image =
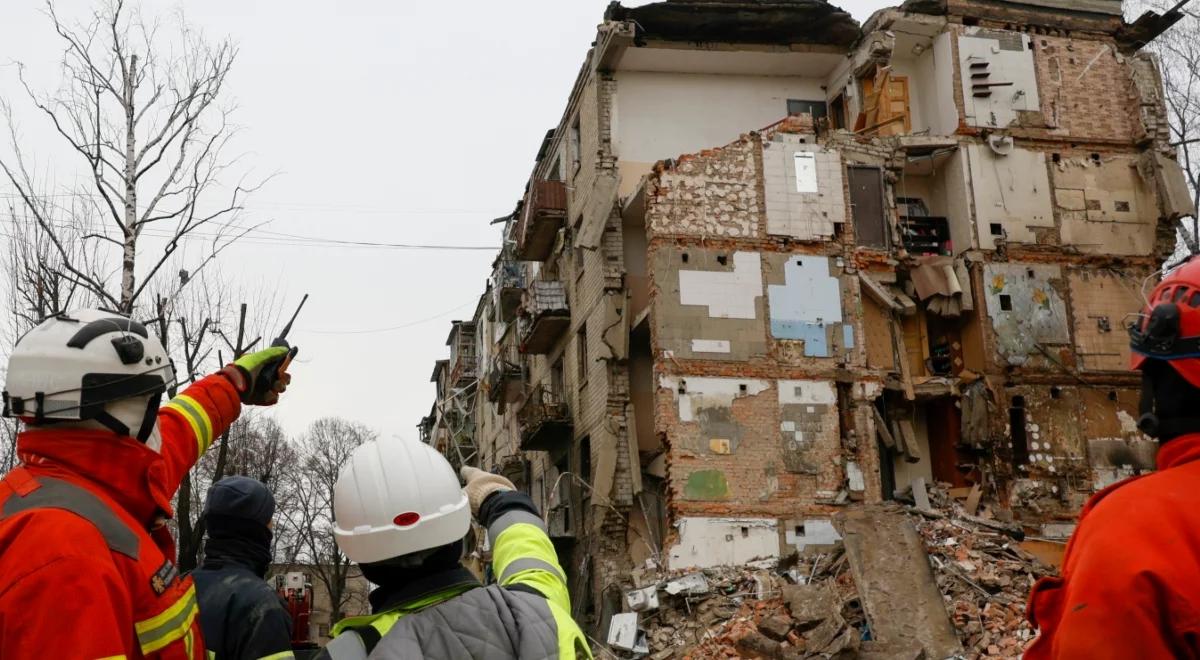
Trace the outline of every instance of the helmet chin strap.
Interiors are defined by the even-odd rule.
[[[157,423],[157,417],[161,403],[161,392],[151,394],[147,399],[143,413],[136,429],[131,429],[129,425],[110,412],[109,405],[101,412],[94,416],[93,420],[118,435],[133,437],[144,445],[150,437]],[[115,405],[120,405],[126,401],[115,402]]]
[[[1154,380],[1149,370],[1143,370],[1142,379],[1142,388],[1139,406],[1140,417],[1138,421],[1138,428],[1147,435],[1163,442],[1185,435],[1200,433],[1200,417],[1187,417],[1175,416],[1164,418],[1160,417],[1157,413],[1155,386]]]

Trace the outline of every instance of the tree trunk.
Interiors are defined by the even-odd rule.
[[[132,313],[133,301],[135,290],[135,263],[137,235],[136,149],[135,126],[136,113],[135,94],[137,55],[131,55],[128,69],[125,73],[124,90],[124,108],[126,123],[126,146],[124,179],[125,187],[124,212],[124,236],[121,295],[121,312]]]

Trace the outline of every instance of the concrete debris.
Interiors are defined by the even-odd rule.
[[[1054,569],[1038,560],[1007,533],[979,523],[1001,523],[970,515],[942,489],[934,488],[930,493],[944,517],[913,516],[916,527],[926,546],[938,585],[968,658],[1018,658],[1036,635],[1025,616],[1026,599],[1036,579],[1054,574]]]
[[[685,594],[686,595],[696,595],[708,593],[709,589],[709,585],[703,574],[699,573],[692,573],[671,581],[666,584],[664,589],[668,594],[675,595]]]
[[[613,615],[610,624],[608,636],[608,643],[610,647],[624,651],[630,652],[636,657],[641,657],[650,654],[645,633],[638,626],[638,613],[623,613]]]
[[[625,592],[627,613],[614,615],[609,631],[609,649],[616,657],[691,660],[742,657],[800,660],[812,658],[913,659],[957,657],[970,659],[1018,658],[1036,634],[1025,619],[1025,600],[1035,580],[1054,572],[1014,539],[1016,526],[995,519],[989,504],[977,504],[979,488],[958,489],[936,483],[925,486],[929,504],[927,512],[897,503],[850,509],[838,517],[845,541],[787,557],[773,570],[726,566],[686,572],[639,569],[636,581],[640,587]],[[963,500],[981,509],[976,516],[967,514]]]
[[[657,609],[659,605],[656,585],[645,588],[626,592],[626,604],[632,611],[636,612],[651,611]]]

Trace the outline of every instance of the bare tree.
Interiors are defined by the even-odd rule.
[[[298,546],[294,561],[311,567],[315,580],[320,582],[330,596],[334,619],[340,619],[354,594],[347,587],[347,578],[351,573],[351,562],[337,547],[333,534],[333,492],[338,475],[356,447],[376,438],[376,433],[359,423],[337,418],[325,418],[314,422],[302,436],[297,448],[300,452],[300,468],[293,473],[290,488],[295,495],[294,528],[298,536]]]
[[[1180,21],[1145,48],[1156,55],[1160,64],[1164,88],[1164,98],[1170,126],[1170,146],[1178,150],[1178,158],[1193,195],[1193,201],[1200,207],[1200,14],[1185,10]],[[1194,216],[1189,224],[1181,224],[1179,231],[1185,247],[1191,254],[1200,251],[1200,233],[1197,220]],[[1177,8],[1179,0],[1142,0],[1131,4],[1130,10],[1136,13],[1149,10],[1165,14]]]
[[[247,231],[238,225],[246,196],[262,183],[246,184],[244,177],[231,186],[224,183],[239,163],[224,153],[236,131],[230,122],[232,107],[217,104],[238,51],[228,39],[213,44],[181,20],[168,48],[161,42],[159,22],[149,22],[122,0],[107,0],[87,21],[79,24],[64,19],[49,0],[45,11],[63,48],[61,87],[50,95],[34,91],[20,66],[20,79],[26,96],[52,130],[78,159],[86,182],[64,190],[45,191],[36,184],[9,105],[5,104],[13,153],[0,158],[0,168],[28,214],[46,236],[61,266],[61,276],[91,292],[101,304],[131,314],[188,239],[201,239],[208,244],[191,271],[201,271],[218,253]],[[74,198],[99,225],[74,245],[63,235],[63,225],[49,210],[54,199]],[[148,237],[162,243],[159,251],[148,256],[139,248]],[[96,256],[96,264],[81,261],[79,251]]]

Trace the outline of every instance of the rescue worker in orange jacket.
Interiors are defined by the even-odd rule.
[[[1023,656],[1028,660],[1134,658],[1145,659],[1200,658],[1200,258],[1195,258],[1167,275],[1151,295],[1150,306],[1131,327],[1133,367],[1143,372],[1140,429],[1159,441],[1156,472],[1117,483],[1095,494],[1085,507],[1065,555],[1060,577],[1039,580],[1029,598],[1028,618],[1041,634]]]
[[[116,314],[95,310],[83,310],[47,319],[21,338],[11,353],[3,395],[4,416],[18,418],[27,426],[16,441],[20,464],[0,480],[0,656],[6,660],[33,658],[152,658],[201,660],[205,655],[192,579],[180,575],[174,564],[175,546],[165,522],[173,515],[170,501],[186,472],[239,415],[241,404],[273,404],[291,379],[286,370],[295,351],[283,345],[247,355],[217,373],[200,380],[160,408],[161,395],[176,383],[172,365],[162,345],[141,324]]]

